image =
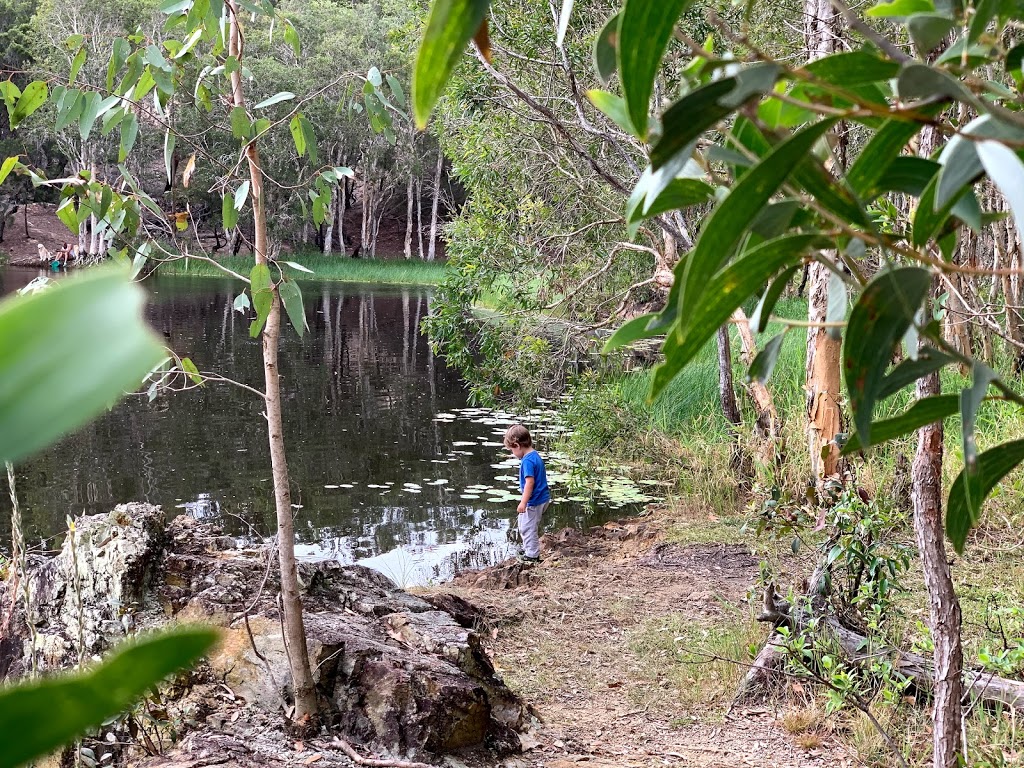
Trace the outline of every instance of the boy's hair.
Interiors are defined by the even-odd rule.
[[[523,426],[519,424],[514,424],[507,429],[504,436],[503,443],[506,448],[523,447],[532,447],[532,439],[529,431]]]

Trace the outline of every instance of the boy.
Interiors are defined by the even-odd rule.
[[[533,449],[531,434],[523,425],[515,424],[506,429],[503,442],[516,458],[520,459],[519,480],[522,497],[517,507],[518,517],[518,527],[522,536],[524,547],[524,555],[519,558],[521,562],[529,564],[539,563],[539,527],[541,519],[551,500],[544,463],[539,453]]]

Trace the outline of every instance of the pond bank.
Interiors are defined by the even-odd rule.
[[[499,567],[461,576],[443,587],[484,610],[491,632],[485,634],[487,649],[505,680],[536,712],[541,722],[521,737],[528,765],[549,768],[639,768],[653,765],[800,768],[815,766],[851,766],[858,763],[832,736],[810,740],[791,730],[786,699],[730,710],[729,701],[744,667],[697,653],[685,658],[698,645],[738,659],[745,657],[744,641],[759,642],[765,632],[753,622],[746,594],[757,578],[759,556],[748,538],[706,512],[658,504],[640,518],[608,523],[584,534],[567,528],[542,538],[542,563],[524,579]],[[726,638],[739,647],[723,647]]]
[[[314,253],[282,255],[278,262],[282,265],[289,277],[300,280],[315,282],[343,282],[386,285],[415,285],[430,286],[439,284],[445,275],[446,267],[445,262],[396,259],[358,259],[341,256],[328,256]],[[225,272],[206,260],[187,259],[164,263],[159,266],[158,271],[160,275],[183,275],[199,277],[225,277]],[[218,259],[218,263],[238,274],[248,275],[253,265],[253,258],[245,256],[229,256]],[[299,269],[289,266],[288,261],[297,264],[306,269]]]
[[[157,745],[189,737],[201,749],[236,734],[237,765],[289,764],[298,756],[282,715],[288,708],[288,665],[277,607],[276,559],[272,547],[240,549],[216,528],[183,515],[167,523],[159,507],[130,503],[105,514],[80,518],[58,556],[51,558],[33,557],[27,571],[30,600],[26,606],[13,580],[0,582],[0,608],[11,619],[0,647],[0,677],[21,678],[33,666],[44,672],[72,668],[79,658],[103,654],[126,637],[171,623],[199,622],[221,628],[223,639],[210,658],[191,673],[181,675],[123,719],[105,726],[92,750],[112,751],[111,764],[134,765]],[[326,728],[315,737],[330,743],[336,735],[369,749],[408,759],[436,759],[457,751],[477,760],[519,752],[518,732],[528,720],[527,706],[503,684],[481,646],[473,608],[451,596],[417,597],[397,589],[392,582],[370,569],[326,561],[300,564],[307,636]]]

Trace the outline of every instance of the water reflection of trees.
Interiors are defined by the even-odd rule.
[[[477,446],[468,455],[449,455],[455,441],[473,441],[495,428],[461,419],[448,424],[434,420],[436,414],[466,406],[466,395],[459,378],[436,359],[417,327],[428,310],[426,293],[415,289],[382,290],[325,284],[304,287],[308,333],[301,339],[292,332],[282,337],[281,372],[293,490],[297,534],[305,552],[354,560],[401,550],[415,552],[426,578],[446,578],[453,570],[488,563],[504,552],[504,531],[514,510],[461,501],[460,490],[477,483],[492,484],[498,448]],[[233,535],[271,534],[275,529],[269,458],[260,399],[238,388],[219,384],[150,401],[143,397],[129,398],[104,417],[16,469],[30,540],[64,531],[66,515],[107,512],[115,503],[138,500],[162,505],[169,514],[191,511],[206,518],[219,512],[224,527]],[[197,366],[263,388],[258,342],[248,336],[250,317],[232,310],[236,289],[228,281],[174,278],[155,281],[146,317],[177,353],[191,357]],[[0,494],[0,546],[9,540],[9,501]],[[403,491],[404,482],[418,483],[420,494]],[[448,479],[448,485],[427,485],[436,478]],[[324,487],[352,483],[354,489]]]
[[[312,331],[301,340],[293,333],[285,339],[281,367],[283,392],[288,402],[286,433],[292,452],[297,490],[315,516],[338,518],[338,504],[320,503],[318,489],[342,476],[364,483],[401,464],[419,460],[421,449],[439,445],[439,428],[431,419],[438,409],[460,406],[465,398],[457,378],[435,360],[416,328],[427,307],[424,292],[408,289],[385,293],[324,284],[305,290],[307,320]],[[63,529],[65,514],[96,513],[124,500],[146,500],[169,507],[195,501],[200,493],[211,493],[229,508],[245,508],[265,530],[271,518],[269,468],[258,399],[232,387],[218,385],[150,402],[138,397],[19,468],[20,490],[36,536]],[[146,318],[179,354],[190,356],[200,368],[214,370],[259,387],[261,380],[257,341],[248,337],[249,318],[232,309],[235,291],[227,281],[161,280],[153,284],[153,299]],[[6,272],[4,286],[20,285],[16,273]]]

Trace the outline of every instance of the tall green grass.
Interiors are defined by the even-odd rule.
[[[605,384],[609,396],[630,416],[625,425],[642,434],[656,431],[679,442],[684,450],[694,455],[721,456],[721,446],[731,440],[719,401],[717,346],[712,339],[654,401],[648,401],[652,372],[650,368],[615,375]],[[802,327],[787,331],[774,372],[767,385],[782,420],[786,454],[786,476],[793,482],[804,482],[807,468],[805,425],[805,371],[806,335]],[[854,460],[858,481],[884,497],[913,456],[917,436],[911,434],[872,449],[864,461]],[[1024,412],[1013,404],[995,400],[984,403],[977,419],[976,435],[980,450],[1024,436]],[[1000,485],[986,507],[993,513],[991,520],[1005,526],[1024,517],[1024,471],[1013,473]],[[959,415],[946,419],[945,442],[944,487],[948,489],[963,466],[962,433]],[[875,420],[893,417],[909,408],[915,398],[914,387],[908,387],[875,405]],[[740,360],[738,335],[732,330],[733,372],[745,425],[753,424],[753,415],[741,390],[746,368]],[[955,394],[971,383],[956,367],[947,367],[941,374],[942,392]],[[806,318],[807,302],[799,299],[780,300],[774,315],[796,319]],[[782,329],[781,323],[773,323],[756,339],[761,346]],[[847,420],[845,430],[852,433],[848,404],[842,403]],[[997,369],[1010,371],[1010,361],[997,361]],[[707,480],[714,481],[714,473],[702,473]]]
[[[652,371],[648,369],[627,374],[618,382],[618,390],[624,401],[632,407],[648,414],[651,425],[672,436],[683,437],[694,435],[694,427],[701,427],[700,434],[714,438],[725,438],[727,425],[720,408],[717,342],[713,339],[703,347],[698,354],[660,394],[653,402],[648,402]],[[805,335],[798,328],[787,333],[773,375],[768,384],[780,413],[789,413],[803,408],[802,382],[804,373]],[[779,302],[775,313],[781,317],[806,317],[806,300],[788,299]],[[741,385],[746,370],[740,361],[740,346],[736,331],[730,331],[734,380]],[[781,323],[772,322],[758,340],[762,344],[783,329]]]
[[[443,262],[428,262],[417,260],[354,259],[341,256],[327,256],[317,253],[289,254],[280,261],[292,261],[312,270],[312,274],[284,266],[287,273],[294,278],[304,280],[385,284],[403,284],[436,285],[444,278],[446,267]],[[163,275],[223,276],[224,272],[207,262],[191,259],[183,259],[161,264],[158,271]],[[232,256],[217,260],[227,268],[242,274],[248,274],[253,265],[252,257]]]

